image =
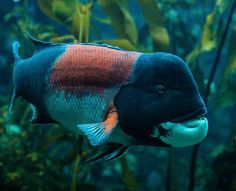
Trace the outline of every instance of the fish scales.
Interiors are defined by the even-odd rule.
[[[86,45],[80,45],[76,44],[74,45],[70,45],[62,56],[57,61],[50,76],[50,82],[52,89],[61,90],[72,93],[94,93],[103,91],[107,88],[110,88],[115,86],[119,86],[126,81],[127,81],[131,73],[133,65],[139,54],[134,52],[121,51],[105,47]]]
[[[127,81],[130,76],[134,64],[140,53],[123,51],[97,46],[73,44],[67,47],[65,51],[58,59],[53,66],[49,79],[50,79],[51,91],[49,95],[45,96],[46,103],[50,114],[54,120],[56,120],[67,126],[72,126],[76,127],[76,124],[91,123],[104,120],[106,116],[109,106],[113,101],[114,97],[117,93],[121,85]],[[70,113],[70,117],[65,120],[64,117],[66,113]]]

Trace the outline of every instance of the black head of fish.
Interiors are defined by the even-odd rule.
[[[194,119],[200,120],[200,119],[206,112],[206,107],[200,95],[195,81],[186,63],[181,59],[174,55],[166,53],[155,53],[151,54],[142,54],[136,62],[131,76],[128,83],[122,86],[119,92],[116,96],[114,102],[118,112],[119,120],[119,124],[125,133],[130,135],[136,139],[140,144],[153,145],[185,146],[194,144],[200,141],[206,133],[207,120],[202,118],[203,121],[194,121]],[[197,125],[202,124],[204,122],[205,128],[198,126],[203,131],[193,131],[194,127],[198,127]],[[180,143],[182,138],[184,143],[184,141],[189,141],[188,145]],[[197,138],[197,140],[191,142],[191,137]],[[164,140],[169,137],[172,140]],[[178,136],[182,131],[183,135]]]

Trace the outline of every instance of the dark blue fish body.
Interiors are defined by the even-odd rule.
[[[38,49],[31,58],[23,60],[18,55],[19,43],[14,43],[13,50],[16,61],[13,78],[15,90],[14,91],[12,105],[17,96],[22,96],[32,104],[34,112],[31,122],[40,123],[58,123],[77,133],[83,133],[93,145],[112,143],[112,148],[106,153],[114,153],[112,159],[121,155],[131,145],[146,145],[174,147],[182,147],[199,143],[206,135],[208,127],[207,119],[203,116],[206,112],[206,108],[193,77],[185,62],[175,55],[164,53],[153,53],[149,54],[127,51],[105,45],[81,44],[56,44],[39,41],[30,37]],[[104,154],[94,159],[102,158]]]
[[[32,122],[46,123],[55,122],[54,120],[50,118],[47,111],[46,106],[43,99],[46,91],[49,91],[49,85],[47,81],[47,78],[54,63],[58,56],[62,54],[65,50],[65,46],[55,46],[47,49],[47,53],[40,51],[30,58],[25,60],[18,59],[16,62],[13,75],[13,82],[14,84],[16,97],[21,96],[23,97],[31,103],[33,103],[34,107],[38,109],[40,116],[35,116],[32,118]]]

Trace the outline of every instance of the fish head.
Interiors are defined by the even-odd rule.
[[[196,83],[186,63],[181,59],[174,55],[166,53],[155,53],[151,54],[142,54],[136,62],[130,78],[128,82],[122,86],[115,98],[114,103],[117,109],[119,118],[119,124],[123,131],[136,139],[139,144],[162,146],[181,147],[190,146],[199,143],[206,135],[208,128],[207,120],[204,116],[207,111],[203,100],[200,94]]]

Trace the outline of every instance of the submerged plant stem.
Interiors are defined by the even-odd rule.
[[[79,170],[78,169],[80,158],[80,156],[78,155],[75,161],[74,166],[73,175],[71,187],[71,191],[76,191],[77,189],[77,177]]]
[[[84,25],[83,20],[84,16],[82,15],[80,15],[80,23],[79,36],[79,42],[81,43],[82,42],[83,34],[83,23]]]
[[[90,26],[90,22],[86,22],[86,36],[85,43],[88,43],[89,41],[90,29],[89,31]],[[86,15],[86,20],[90,20],[90,16],[88,11]]]
[[[220,42],[219,46],[217,50],[215,59],[211,70],[208,82],[206,88],[204,96],[204,100],[207,105],[209,94],[210,96],[210,87],[214,79],[216,73],[217,67],[218,67],[221,55],[229,29],[231,21],[232,21],[233,15],[236,9],[236,0],[234,0],[230,10],[226,25]],[[193,191],[195,187],[195,179],[196,165],[196,161],[198,156],[199,144],[198,144],[194,146],[192,155],[191,160],[190,173],[189,180],[188,191]]]

